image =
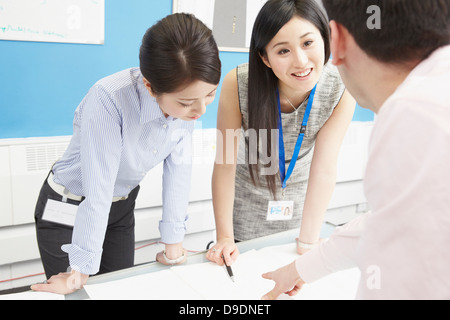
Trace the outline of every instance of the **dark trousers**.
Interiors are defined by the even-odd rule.
[[[135,232],[134,234],[135,221],[134,214],[135,202],[140,188],[138,185],[129,195],[127,199],[112,203],[110,210],[108,224],[103,245],[103,250],[99,274],[118,270],[134,266]],[[35,210],[35,216],[37,240],[41,258],[47,278],[62,272],[67,272],[69,265],[68,254],[61,250],[61,245],[72,243],[72,236],[73,228],[69,226],[64,225],[42,220],[43,213],[48,199],[62,201],[62,197],[49,186],[46,180],[42,186]],[[74,201],[68,198],[67,203],[79,205],[82,201]]]

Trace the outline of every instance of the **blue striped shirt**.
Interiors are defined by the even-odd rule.
[[[100,80],[92,87],[75,112],[73,127],[73,135],[69,145],[63,156],[53,167],[55,182],[66,187],[73,194],[86,197],[78,209],[71,244],[63,245],[62,250],[68,253],[71,267],[84,274],[94,274],[98,272],[102,253],[102,247],[106,230],[112,198],[125,196],[140,183],[148,171],[163,161],[163,214],[159,226],[162,242],[170,244],[182,242],[186,231],[187,211],[190,190],[192,143],[191,137],[195,121],[186,121],[164,116],[156,101],[145,88],[139,68],[132,68],[117,73]]]

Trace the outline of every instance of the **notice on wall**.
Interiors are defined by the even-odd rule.
[[[173,5],[173,12],[184,12],[193,14],[207,25],[212,31],[220,50],[225,51],[248,52],[250,46],[251,36],[253,25],[257,15],[267,0],[178,0],[174,0]]]
[[[89,44],[104,44],[105,8],[105,0],[0,0],[0,40],[34,41],[43,42],[78,43]]]

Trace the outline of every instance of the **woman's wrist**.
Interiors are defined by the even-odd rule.
[[[298,247],[304,249],[311,249],[315,247],[319,244],[319,238],[317,241],[313,241],[309,240],[308,241],[304,241],[299,238],[296,238],[297,246]]]
[[[303,242],[298,239],[297,240],[297,245],[299,248],[306,249],[311,249],[317,246],[318,242],[314,243],[307,243]]]
[[[230,235],[226,236],[223,236],[217,237],[217,243],[224,242],[233,242],[234,244],[234,236]]]
[[[183,250],[182,255],[175,259],[169,259],[167,256],[165,251],[163,251],[163,257],[165,260],[166,264],[171,265],[179,264],[179,263],[183,262],[186,258],[186,252],[184,251]]]
[[[178,243],[176,244],[167,244],[166,243],[164,252],[163,252],[166,258],[170,260],[174,260],[184,256],[185,252],[183,248],[182,243]]]
[[[159,262],[165,265],[170,265],[181,264],[185,262],[187,258],[186,250],[183,248],[182,243],[177,243],[179,244],[166,244],[165,246],[165,250],[162,251],[157,254],[156,259]]]

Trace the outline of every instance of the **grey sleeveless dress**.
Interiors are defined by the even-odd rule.
[[[274,200],[272,195],[266,184],[264,177],[260,178],[260,185],[257,187],[253,185],[248,168],[248,153],[246,139],[249,143],[248,127],[248,63],[237,66],[237,73],[240,108],[242,116],[242,129],[239,146],[235,185],[235,194],[233,219],[235,239],[242,241],[264,236],[300,227],[311,163],[314,151],[315,140],[319,131],[331,115],[343,95],[345,88],[336,67],[329,62],[325,65],[317,87],[312,108],[303,142],[297,162],[293,172],[287,183],[287,187],[285,191],[285,200],[294,201],[294,211],[292,220],[282,221],[266,221],[269,201]],[[300,125],[295,130],[295,113],[282,113],[282,121],[286,163],[286,171],[289,165],[299,133]],[[278,180],[277,197],[281,198],[281,185],[278,166],[278,152],[275,163]],[[307,105],[307,99],[299,107],[297,119],[301,122]]]

